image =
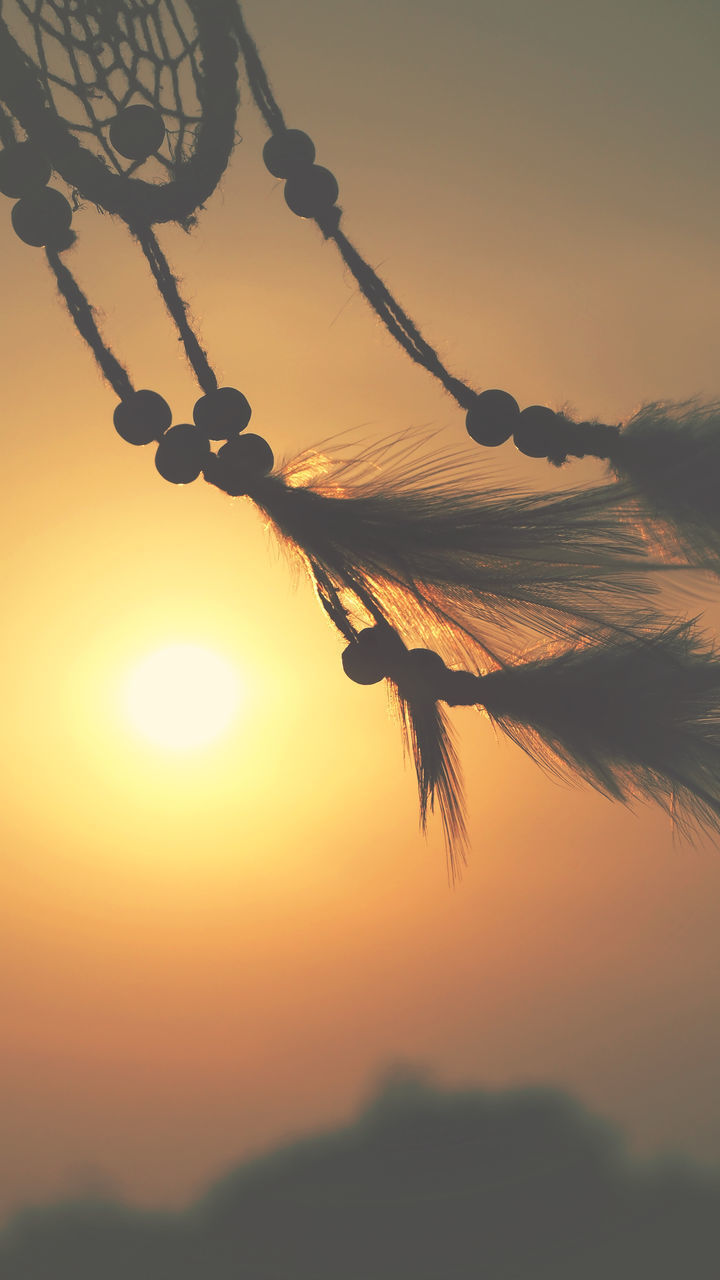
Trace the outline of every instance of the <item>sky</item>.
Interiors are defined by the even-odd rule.
[[[663,813],[641,805],[632,813],[586,790],[551,781],[471,709],[456,713],[469,799],[471,856],[459,884],[449,887],[440,831],[418,834],[415,787],[381,688],[361,689],[344,679],[338,643],[307,586],[284,560],[248,502],[228,500],[209,486],[164,484],[148,450],[131,449],[112,430],[114,400],[64,313],[41,254],[13,237],[8,212],[1,220],[3,412],[1,752],[0,1005],[2,1009],[0,1211],[100,1187],[139,1205],[179,1205],[246,1155],[352,1115],[392,1063],[418,1064],[444,1085],[488,1088],[543,1084],[567,1092],[620,1127],[634,1149],[720,1163],[719,852],[713,840],[679,843]],[[247,2],[244,11],[289,124],[307,130],[339,181],[345,228],[461,378],[510,390],[520,402],[571,406],[578,416],[619,422],[645,400],[720,396],[716,148],[720,11],[712,3],[384,0],[353,6],[324,0]],[[278,458],[350,429],[371,440],[409,426],[433,427],[451,449],[468,447],[458,407],[393,344],[314,225],[293,217],[260,157],[266,133],[244,90],[232,166],[190,236],[174,227],[159,230],[223,382],[243,389]],[[121,224],[86,205],[76,214],[72,264],[137,386],[155,387],[186,420],[198,395],[140,257]],[[197,643],[230,661],[241,683],[240,712],[224,736],[196,751],[175,753],[141,738],[126,719],[121,692],[130,670],[158,648]],[[478,457],[478,478],[547,486],[601,477],[590,463],[560,475],[505,448]],[[709,584],[680,604],[701,613]]]

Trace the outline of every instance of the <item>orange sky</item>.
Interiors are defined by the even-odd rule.
[[[636,1144],[720,1160],[717,908],[720,862],[713,844],[677,845],[663,815],[642,807],[635,816],[584,790],[556,786],[471,711],[458,713],[470,804],[472,860],[458,888],[448,890],[440,833],[418,837],[415,792],[381,689],[358,689],[343,678],[336,641],[305,584],[297,584],[249,506],[201,485],[176,488],[158,479],[150,452],[129,448],[112,431],[113,401],[58,303],[41,252],[22,246],[0,218],[3,276],[3,456],[2,811],[0,1007],[2,1011],[0,1209],[104,1181],[135,1200],[175,1203],[251,1149],[349,1114],[390,1062],[424,1063],[441,1079],[489,1085],[540,1081],[566,1088],[622,1125]],[[325,0],[248,2],[245,11],[290,124],[307,129],[340,184],[347,229],[459,374],[479,386],[505,386],[522,402],[571,403],[579,415],[618,420],[644,399],[718,394],[717,83],[718,16],[707,4],[609,0],[604,6],[522,0],[373,0],[355,8]],[[223,379],[247,392],[257,426],[281,456],[354,426],[373,437],[414,423],[442,428],[452,449],[465,442],[462,414],[380,329],[316,228],[291,216],[259,157],[265,134],[246,101],[233,165],[193,234],[160,230]],[[224,740],[193,755],[171,756],[135,738],[119,714],[116,691],[134,660],[176,640],[201,643],[235,661],[248,691],[244,713]],[[137,386],[155,386],[186,417],[197,394],[146,272],[122,227],[88,206],[77,215],[73,264]],[[492,474],[551,486],[560,478],[503,448]]]

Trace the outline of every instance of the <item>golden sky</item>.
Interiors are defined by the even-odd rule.
[[[440,832],[418,835],[415,790],[380,688],[363,690],[344,679],[337,640],[249,507],[200,484],[174,487],[157,477],[150,452],[125,445],[111,427],[114,402],[59,304],[41,252],[22,245],[1,217],[3,424],[2,857],[0,864],[0,1007],[2,1011],[0,1209],[103,1182],[144,1203],[177,1203],[247,1152],[350,1114],[388,1063],[419,1062],[444,1081],[496,1085],[543,1082],[565,1088],[624,1127],[634,1144],[720,1161],[718,851],[712,843],[678,844],[664,816],[643,806],[632,814],[587,791],[554,784],[471,710],[457,714],[469,796],[472,855],[459,886],[448,889]],[[523,403],[546,402],[616,422],[645,399],[720,395],[717,209],[718,10],[698,0],[607,0],[604,5],[558,0],[368,0],[360,7],[323,0],[247,2],[245,12],[290,125],[308,130],[339,183],[347,233],[381,272],[453,370],[476,385],[506,387]],[[451,448],[465,447],[462,413],[380,328],[315,226],[294,218],[260,159],[265,134],[245,91],[232,167],[192,233],[160,229],[222,380],[243,390],[278,457],[358,427],[370,439],[412,425],[437,427]],[[72,263],[137,386],[155,387],[187,419],[197,394],[141,259],[121,225],[86,206],[76,216]],[[204,645],[237,665],[245,699],[232,729],[212,746],[178,756],[138,738],[123,718],[120,688],[134,662],[179,641]],[[550,487],[563,479],[506,446],[491,461],[478,451],[478,474]],[[568,479],[599,476],[588,464]]]

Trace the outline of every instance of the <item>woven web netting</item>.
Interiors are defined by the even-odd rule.
[[[132,103],[144,103],[160,110],[166,125],[166,141],[153,159],[172,177],[194,148],[196,131],[200,121],[203,86],[202,57],[194,16],[184,0],[7,0],[1,5],[3,21],[32,64],[49,103],[83,145],[101,156],[115,173],[130,175],[141,162],[124,160],[109,144],[108,127],[120,109]]]

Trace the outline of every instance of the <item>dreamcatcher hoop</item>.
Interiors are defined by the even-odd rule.
[[[4,18],[0,15],[0,81],[3,99],[17,122],[46,154],[54,171],[74,190],[99,207],[130,222],[152,224],[170,221],[185,223],[212,194],[226,168],[236,139],[237,93],[237,45],[226,25],[227,0],[182,0],[196,26],[196,37],[188,39],[173,0],[150,0],[150,4],[108,4],[98,0],[83,4],[48,4],[35,0],[33,10],[26,0],[16,0],[18,15],[32,21],[39,62],[35,65],[13,36]],[[152,93],[137,74],[143,53],[129,43],[143,9],[167,10],[185,42],[185,51],[199,106],[189,155],[184,149],[186,127],[169,166],[169,180],[160,184],[132,176],[134,165],[124,169],[102,136],[106,121],[95,112],[92,101],[99,96],[121,108],[127,105],[110,90],[110,77],[123,67],[128,76],[127,99],[138,96],[159,109],[164,106],[160,76]],[[72,127],[52,105],[56,89],[77,93],[90,124]],[[75,85],[52,72],[52,56],[46,46],[54,41],[71,50]],[[114,61],[108,68],[97,54],[93,41],[104,42],[109,35]],[[153,47],[152,32],[146,27],[145,61],[157,69],[161,61]],[[178,100],[181,96],[176,59],[170,58],[170,81]],[[80,132],[100,143],[102,154],[82,142]],[[47,7],[60,24],[55,28],[40,16]],[[189,119],[178,105],[178,121],[185,126]],[[80,23],[78,34],[73,34],[74,23]],[[126,26],[117,27],[124,15]]]
[[[0,23],[0,94],[10,115],[0,115],[0,191],[19,197],[12,223],[26,243],[42,246],[74,323],[119,399],[113,422],[123,439],[137,446],[154,444],[156,468],[172,484],[204,479],[232,497],[248,496],[307,571],[328,619],[344,640],[343,668],[356,684],[386,682],[417,772],[422,826],[438,805],[452,872],[463,855],[465,836],[462,784],[446,707],[477,706],[546,768],[579,774],[605,794],[625,802],[637,794],[654,799],[675,816],[720,831],[720,661],[692,623],[662,618],[652,601],[658,574],[673,568],[720,567],[720,413],[716,405],[646,406],[626,426],[574,421],[544,406],[521,407],[505,390],[476,391],[448,370],[405,310],[341,230],[338,183],[315,159],[314,143],[300,130],[288,129],[236,0],[6,0]],[[465,410],[468,435],[481,446],[497,447],[512,438],[522,453],[560,465],[569,457],[593,456],[610,463],[612,481],[594,489],[533,497],[479,488],[465,458],[432,456],[405,433],[354,458],[306,456],[277,467],[268,441],[246,430],[253,412],[241,390],[220,386],[152,225],[172,220],[188,227],[224,173],[236,136],[238,52],[244,63],[250,91],[271,133],[263,154],[267,169],[282,180],[290,211],[313,221],[336,246],[372,308],[407,354],[437,379]],[[190,423],[173,423],[172,407],[156,391],[135,388],[127,371],[103,339],[93,308],[65,261],[72,210],[59,192],[46,186],[52,168],[75,193],[125,221],[144,254],[202,391]],[[88,119],[68,122],[58,107],[61,94],[74,94]],[[69,56],[73,81],[59,73],[44,49],[53,43]],[[6,21],[11,4],[34,38],[24,46]],[[544,655],[518,663],[515,651],[531,637],[545,645]],[[175,140],[167,144],[163,91],[174,94]],[[163,19],[182,36],[177,60],[161,39]],[[152,157],[167,175],[160,183],[135,176]],[[182,105],[185,88],[195,94],[196,112]]]

